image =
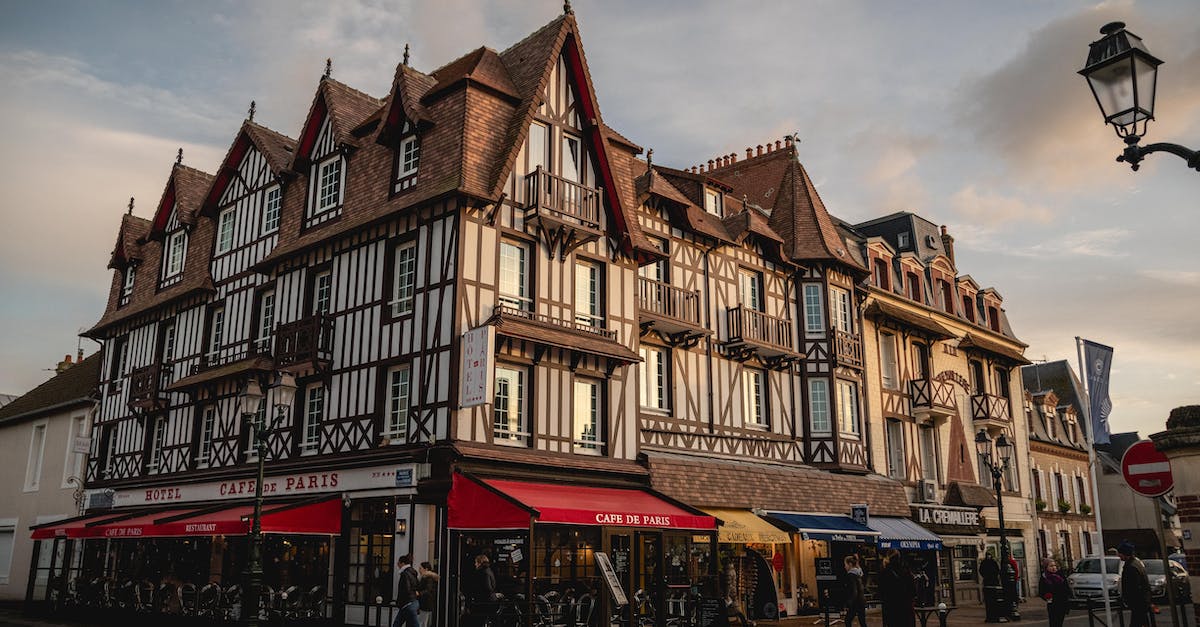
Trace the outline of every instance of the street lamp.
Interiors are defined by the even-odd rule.
[[[1112,22],[1101,28],[1102,38],[1090,44],[1086,66],[1078,72],[1086,78],[1106,123],[1112,124],[1118,136],[1123,138],[1128,147],[1116,161],[1128,162],[1136,172],[1144,156],[1154,152],[1169,152],[1186,160],[1189,167],[1200,171],[1200,153],[1174,143],[1155,143],[1142,147],[1137,144],[1145,134],[1149,121],[1153,119],[1158,68],[1163,62],[1149,53],[1141,39],[1126,30],[1124,22]]]
[[[260,595],[262,583],[262,541],[261,524],[265,459],[267,450],[265,433],[274,428],[276,420],[272,418],[271,425],[266,424],[265,415],[259,415],[258,409],[266,395],[257,379],[250,379],[239,395],[239,409],[250,429],[251,442],[256,453],[256,473],[254,506],[249,541],[249,559],[246,573],[247,583],[247,594],[243,604],[243,616],[248,625],[257,627],[260,611]],[[275,391],[274,406],[280,410],[292,405],[297,389],[293,375],[279,372],[276,384],[271,388]]]
[[[980,429],[975,438],[978,455],[986,469],[990,472],[997,502],[1000,541],[1001,583],[1005,598],[1005,606],[1009,609],[1006,613],[1008,618],[1018,618],[1016,586],[1013,571],[1010,565],[1010,549],[1006,533],[1002,495],[1002,478],[1010,463],[1014,445],[1002,432],[995,441],[995,457],[993,453],[992,441],[986,430]]]

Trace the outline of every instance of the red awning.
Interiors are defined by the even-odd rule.
[[[119,515],[114,517],[111,511],[104,516],[34,530],[34,539],[59,536],[74,538],[128,538],[183,537],[225,535],[244,535],[249,533],[254,507],[250,505],[239,505],[217,510],[193,507],[148,513]],[[340,499],[327,499],[322,501],[283,505],[277,504],[264,506],[261,522],[262,531],[266,533],[291,534],[339,535],[341,530],[342,506]]]
[[[103,513],[70,518],[32,527],[31,539],[42,540],[60,537],[69,537],[70,531],[79,529],[90,523],[112,519],[121,516],[110,511]]]
[[[716,519],[699,511],[672,502],[647,490],[631,488],[613,488],[490,479],[476,479],[455,473],[448,501],[448,522],[451,529],[527,529],[531,522],[548,523],[712,530],[716,528]]]

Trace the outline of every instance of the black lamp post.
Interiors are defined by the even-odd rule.
[[[257,380],[251,379],[239,395],[239,408],[250,430],[251,442],[256,453],[256,473],[254,507],[249,538],[249,558],[246,573],[247,593],[243,602],[243,617],[248,626],[257,627],[259,621],[262,580],[262,542],[261,523],[265,459],[267,451],[266,434],[274,425],[274,420],[267,426],[265,416],[258,413],[258,409],[265,396],[261,386]],[[275,392],[274,405],[280,409],[291,406],[296,392],[294,377],[286,373],[280,373],[277,384],[272,388]]]
[[[1002,478],[1010,463],[1014,444],[1003,434],[999,435],[995,442],[995,456],[993,452],[992,441],[986,430],[982,429],[977,433],[975,440],[978,454],[983,464],[991,474],[993,487],[997,502],[1000,539],[1001,584],[1005,598],[1006,618],[1018,618],[1016,587],[1013,570],[1010,565],[1010,549],[1006,533],[1002,495]]]
[[[1149,53],[1141,39],[1126,30],[1124,22],[1112,22],[1101,28],[1102,38],[1090,44],[1088,57],[1084,68],[1079,71],[1087,80],[1106,123],[1112,124],[1119,137],[1128,145],[1117,161],[1129,163],[1134,171],[1138,170],[1142,159],[1148,154],[1156,152],[1169,152],[1186,160],[1189,167],[1200,171],[1200,153],[1174,143],[1155,143],[1142,147],[1138,142],[1145,135],[1149,121],[1153,119],[1158,66],[1164,63]]]

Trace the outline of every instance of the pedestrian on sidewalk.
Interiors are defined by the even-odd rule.
[[[1062,627],[1071,605],[1069,588],[1065,578],[1060,575],[1057,562],[1052,559],[1046,558],[1043,564],[1043,572],[1039,582],[1038,595],[1046,601],[1049,618],[1049,627]]]
[[[440,578],[438,574],[433,568],[430,562],[421,562],[419,569],[419,613],[422,627],[431,627],[432,615],[435,610]]]
[[[1151,595],[1148,578],[1144,565],[1141,560],[1136,557],[1134,545],[1128,541],[1122,541],[1116,549],[1120,558],[1125,563],[1121,575],[1121,590],[1120,595],[1122,603],[1130,609],[1131,615],[1128,627],[1145,627],[1151,624]]]
[[[979,574],[982,580],[985,611],[985,622],[990,623],[1001,622],[1001,613],[999,605],[1000,581],[1000,568],[992,549],[988,549],[979,567]]]
[[[892,549],[887,554],[878,579],[883,623],[884,627],[915,627],[916,621],[914,602],[916,593],[913,575],[905,565],[898,550]]]
[[[396,598],[396,602],[399,607],[399,611],[393,622],[393,627],[421,627],[418,614],[420,589],[417,571],[412,566],[412,556],[407,554],[397,559],[397,566],[399,573],[399,579]]]
[[[852,554],[844,557],[844,565],[845,571],[843,588],[845,592],[845,621],[846,627],[850,627],[856,616],[859,621],[860,627],[867,627],[865,615],[865,592],[864,575],[859,563],[858,555]]]

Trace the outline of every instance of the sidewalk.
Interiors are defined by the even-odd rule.
[[[982,604],[951,609],[946,624],[951,627],[960,626],[974,626],[984,624],[985,613]],[[1008,625],[1045,625],[1049,623],[1045,605],[1026,601],[1020,606],[1021,620],[1008,623]],[[823,625],[824,616],[819,615],[783,618],[778,623],[771,621],[758,621],[760,627],[770,627],[776,625],[780,627],[810,627],[814,625]],[[883,622],[878,608],[867,612],[868,625],[878,625]],[[846,627],[841,621],[841,615],[830,615],[830,624],[840,627]],[[938,627],[938,618],[936,614],[929,617],[928,627]],[[1085,615],[1082,609],[1074,614]],[[920,626],[919,619],[916,624]]]

